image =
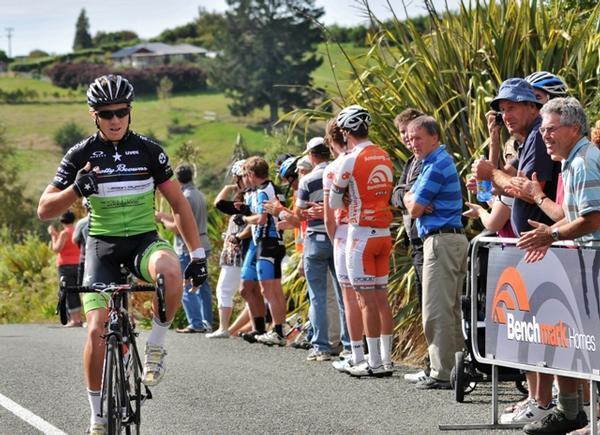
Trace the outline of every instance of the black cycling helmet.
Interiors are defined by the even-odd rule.
[[[542,90],[555,97],[563,97],[567,96],[567,88],[563,81],[555,75],[546,71],[539,71],[531,74],[524,79],[534,87]]]
[[[121,103],[125,103],[130,104],[134,98],[134,89],[130,82],[122,76],[118,75],[108,74],[97,78],[89,87],[87,93],[87,102],[90,107],[95,108],[100,106]]]

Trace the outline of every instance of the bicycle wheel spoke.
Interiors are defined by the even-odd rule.
[[[106,412],[108,427],[108,435],[120,434],[122,423],[121,396],[122,380],[121,376],[122,364],[120,364],[120,354],[118,350],[118,342],[116,336],[110,336],[106,355],[107,364]]]

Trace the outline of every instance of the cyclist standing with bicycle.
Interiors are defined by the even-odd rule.
[[[80,197],[85,196],[90,204],[90,222],[83,285],[118,283],[121,279],[121,264],[125,265],[134,275],[148,282],[155,282],[158,273],[164,275],[167,322],[161,323],[157,316],[157,300],[153,301],[154,318],[146,346],[142,381],[150,387],[160,382],[165,372],[164,357],[166,353],[164,346],[166,333],[179,306],[182,294],[180,265],[177,257],[169,244],[159,238],[154,217],[154,196],[156,187],[171,205],[175,221],[191,255],[191,261],[184,273],[185,279],[191,279],[194,287],[200,287],[207,277],[206,259],[192,212],[178,185],[171,180],[173,173],[167,156],[159,144],[130,130],[131,106],[134,96],[133,86],[124,78],[118,75],[106,75],[98,78],[91,84],[87,92],[89,111],[98,129],[97,133],[72,147],[64,156],[51,183],[42,194],[38,207],[38,216],[42,219],[51,219],[61,214]],[[88,330],[83,359],[84,370],[91,410],[90,434],[106,434],[106,424],[100,417],[100,394],[105,347],[102,336],[107,315],[107,294],[87,293],[82,297],[88,324]]]

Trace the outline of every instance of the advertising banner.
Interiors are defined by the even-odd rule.
[[[486,291],[485,354],[497,360],[553,368],[575,373],[593,375],[593,380],[600,380],[600,250],[551,247],[542,261],[530,264],[525,263],[523,251],[513,246],[496,245],[489,248]]]

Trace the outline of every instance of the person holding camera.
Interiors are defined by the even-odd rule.
[[[509,133],[518,139],[525,138],[517,151],[517,157],[501,169],[497,169],[497,160],[477,160],[472,166],[472,172],[476,180],[491,180],[497,188],[503,191],[511,186],[511,180],[516,176],[522,174],[530,178],[535,171],[545,196],[554,200],[556,195],[557,183],[560,166],[557,162],[553,162],[548,155],[539,130],[541,122],[539,111],[542,105],[537,99],[531,85],[523,79],[517,78],[512,78],[503,82],[495,99],[490,103],[493,111],[501,113],[503,122]],[[527,220],[531,219],[549,224],[553,221],[543,213],[536,203],[532,203],[528,199],[516,196],[511,213],[511,221],[516,235],[532,229]],[[492,141],[497,140],[499,145],[500,133],[500,126],[492,128]],[[488,125],[493,121],[490,112],[487,113]],[[473,187],[471,181],[468,186]]]
[[[491,103],[492,110],[501,114],[503,123],[511,134],[521,143],[517,150],[517,157],[499,170],[493,159],[494,153],[490,151],[490,160],[477,160],[471,168],[476,179],[492,180],[495,186],[502,191],[514,195],[514,201],[511,210],[510,219],[515,236],[519,237],[523,233],[534,229],[528,221],[532,220],[552,226],[553,221],[540,207],[547,198],[555,202],[560,169],[560,163],[552,161],[546,150],[540,129],[542,121],[540,114],[541,102],[536,96],[533,86],[526,80],[518,78],[511,78],[502,83],[497,96]],[[515,409],[509,410],[501,418],[502,423],[526,423],[540,419],[552,412],[551,396],[539,389],[536,375],[528,372],[527,377],[531,397]],[[535,173],[543,194],[532,201],[527,193],[513,189],[515,182],[521,177],[532,179]],[[494,139],[499,141],[501,125],[494,125],[492,135],[490,149],[495,146]],[[490,111],[488,113],[488,127],[492,123]]]

